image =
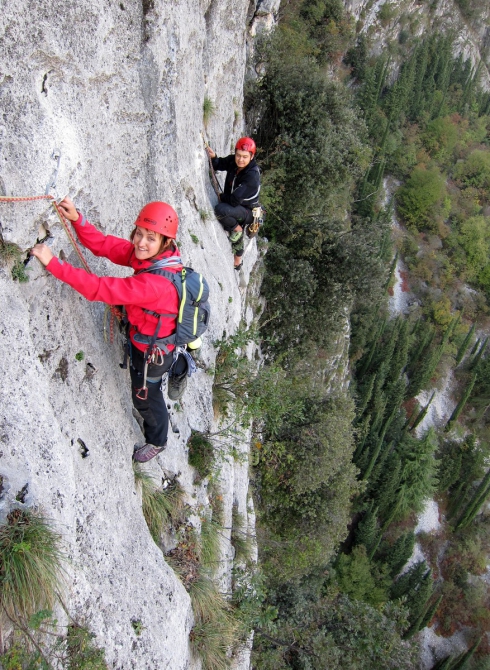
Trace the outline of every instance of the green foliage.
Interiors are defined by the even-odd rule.
[[[22,283],[29,281],[29,277],[27,273],[27,269],[22,261],[16,260],[13,265],[11,273],[13,279],[18,281]]]
[[[338,585],[341,591],[347,595],[350,599],[355,600],[363,601],[368,603],[375,607],[379,606],[387,601],[387,586],[390,584],[385,575],[376,574],[376,566],[368,559],[365,546],[359,546],[354,548],[351,554],[340,554],[335,567]]]
[[[391,576],[395,577],[400,571],[412,555],[415,544],[415,535],[413,531],[409,531],[401,535],[389,549],[385,556],[385,560],[389,568]]]
[[[81,361],[84,360],[85,355],[83,351],[80,351],[75,354],[75,358],[77,361]]]
[[[142,623],[143,622],[139,619],[131,619],[131,624],[136,635],[139,637],[145,628]]]
[[[490,186],[490,151],[479,149],[475,149],[463,162],[457,163],[453,172],[453,177],[461,182],[464,187],[474,187],[480,189],[488,189]]]
[[[398,210],[408,224],[414,226],[417,230],[433,227],[433,219],[437,214],[446,192],[444,179],[439,171],[415,168],[406,184],[398,190],[397,195]]]
[[[356,470],[351,461],[353,447],[351,422],[353,418],[353,404],[347,397],[338,396],[327,398],[320,402],[308,397],[303,398],[304,408],[304,419],[284,423],[273,439],[264,443],[259,469],[259,483],[263,517],[273,531],[271,550],[276,542],[284,543],[284,552],[292,558],[296,552],[296,561],[283,569],[288,573],[290,569],[297,574],[317,563],[327,561],[337,544],[345,536],[349,510],[349,500],[358,488],[356,481]]]
[[[20,624],[20,628],[16,628],[7,650],[0,657],[0,663],[3,670],[54,670],[61,667],[67,670],[107,670],[104,651],[94,643],[95,636],[86,625],[73,621],[65,628],[58,625],[57,621],[52,619],[52,612],[48,610],[41,610],[31,617],[28,627],[15,621],[15,626]]]
[[[11,274],[13,279],[19,281],[20,283],[27,282],[29,279],[26,266],[22,259],[23,253],[20,247],[16,244],[12,242],[6,242],[0,232],[0,264],[4,266],[12,265]]]
[[[67,630],[66,641],[66,647],[68,659],[67,666],[67,670],[107,670],[104,651],[94,645],[95,634],[91,633],[86,627],[75,625],[70,625]]]
[[[403,642],[400,634],[406,625],[406,612],[403,607],[390,603],[376,609],[364,602],[353,600],[342,594],[338,595],[330,588],[323,593],[319,590],[309,591],[304,583],[298,589],[288,585],[277,594],[278,616],[275,630],[264,636],[256,629],[255,652],[255,666],[264,670],[324,668],[331,670],[377,670],[383,668],[412,669],[416,664],[417,647]]]
[[[189,464],[195,468],[202,480],[211,474],[214,460],[214,450],[212,444],[205,434],[193,431],[188,441],[189,457],[188,456]]]
[[[190,236],[192,240],[195,244],[199,244],[199,238],[194,234],[190,233]]]
[[[62,584],[62,564],[65,556],[61,547],[61,538],[41,512],[30,509],[14,509],[8,514],[6,523],[0,527],[0,603],[2,611],[11,619],[27,619],[39,610],[51,607]]]

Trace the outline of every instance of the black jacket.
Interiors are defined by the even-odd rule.
[[[258,205],[259,201],[260,183],[260,170],[254,158],[248,165],[237,174],[238,167],[235,162],[235,156],[233,154],[222,158],[216,157],[212,159],[213,168],[217,171],[227,171],[224,188],[224,192],[220,197],[220,201],[234,206],[240,205],[245,207],[251,209]]]

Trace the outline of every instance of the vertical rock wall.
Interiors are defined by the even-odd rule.
[[[223,0],[121,0],[78,0],[74,4],[55,0],[3,0],[0,18],[0,194],[19,196],[42,195],[57,164],[51,153],[56,148],[62,152],[56,186],[49,191],[59,199],[68,193],[88,219],[106,233],[127,237],[141,205],[154,198],[170,202],[178,211],[181,222],[178,241],[185,262],[205,274],[210,284],[214,318],[204,345],[204,361],[209,367],[214,359],[213,341],[234,330],[240,321],[246,293],[238,287],[228,240],[212,214],[214,196],[208,182],[207,166],[200,136],[205,95],[213,101],[216,110],[208,125],[212,146],[223,156],[242,131],[242,107],[248,4],[246,0],[230,3]],[[119,369],[120,351],[103,339],[104,305],[89,302],[50,276],[34,258],[27,266],[28,283],[13,282],[9,263],[0,266],[0,372],[2,380],[0,427],[0,473],[4,482],[0,497],[0,523],[17,501],[17,493],[28,484],[25,504],[43,507],[63,536],[70,559],[64,599],[70,613],[86,618],[111,668],[172,669],[198,667],[189,650],[188,637],[193,621],[189,598],[151,538],[142,515],[140,494],[135,486],[131,462],[132,445],[142,437],[131,410],[128,373]],[[206,490],[195,489],[185,447],[191,429],[206,430],[214,424],[211,400],[212,377],[201,370],[191,380],[181,405],[170,409],[172,427],[167,451],[150,465],[155,476],[179,472],[190,504],[206,503]],[[25,251],[35,243],[41,223],[51,229],[55,254],[62,249],[74,266],[80,264],[47,201],[26,202],[0,205],[0,224],[4,240],[16,243]],[[229,469],[227,500],[245,510],[248,481],[232,464]],[[94,273],[123,277],[127,271],[85,254]],[[246,248],[245,272],[248,276],[257,256],[255,241]],[[140,619],[144,631],[137,637],[130,620]],[[90,452],[82,459],[80,439]]]

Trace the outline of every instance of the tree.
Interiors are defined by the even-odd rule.
[[[407,222],[419,230],[432,226],[432,218],[441,204],[446,192],[445,182],[442,176],[437,169],[431,169],[415,168],[406,184],[397,191],[397,199],[398,209],[400,213]]]

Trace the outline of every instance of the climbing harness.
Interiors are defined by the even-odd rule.
[[[260,205],[252,209],[253,218],[253,222],[246,227],[246,233],[249,238],[253,238],[257,233],[261,225],[263,224],[265,212]]]
[[[219,200],[222,193],[222,190],[218,180],[214,169],[212,163],[212,159],[206,151],[206,153],[208,159],[209,167],[209,174],[212,185],[215,192]],[[202,131],[201,132],[201,136],[203,140],[204,146],[206,149],[210,147]]]
[[[142,334],[138,332],[133,335],[134,341],[146,345],[143,379],[143,386],[136,390],[136,397],[141,400],[146,400],[148,394],[147,383],[147,370],[149,364],[160,365],[164,364],[164,356],[170,353],[168,347],[169,343],[175,345],[172,367],[180,354],[184,354],[187,361],[188,376],[194,373],[197,369],[193,359],[184,347],[196,341],[208,326],[210,315],[210,306],[208,302],[209,288],[207,281],[201,274],[188,267],[182,267],[181,257],[177,255],[168,257],[154,262],[151,266],[135,273],[137,275],[145,273],[157,274],[164,277],[174,285],[179,297],[179,308],[178,313],[159,313],[144,309],[145,312],[152,315],[158,319],[156,328],[152,336]],[[175,332],[168,336],[161,338],[157,338],[163,318],[177,319]],[[170,272],[168,268],[182,268],[180,272]],[[126,353],[123,365],[128,362]]]

